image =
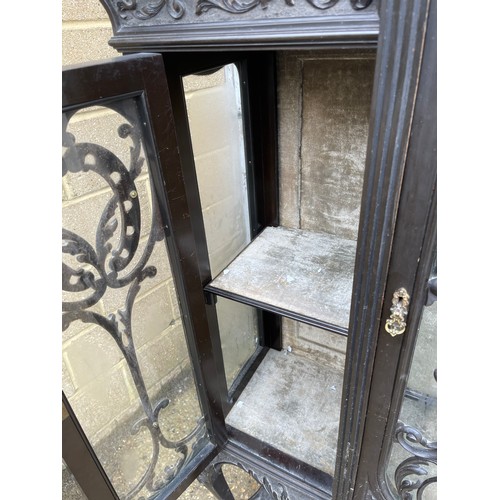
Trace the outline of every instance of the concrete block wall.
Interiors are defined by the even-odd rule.
[[[111,25],[105,9],[98,0],[62,0],[62,65],[76,64],[119,56],[118,52],[109,46],[108,41],[112,35]]]

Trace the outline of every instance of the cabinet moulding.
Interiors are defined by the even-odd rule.
[[[197,0],[193,2],[181,0],[100,0],[112,23],[114,35],[109,44],[121,52],[176,50],[211,50],[215,48],[234,49],[246,48],[259,49],[299,47],[320,47],[331,44],[374,46],[377,40],[379,26],[378,1],[370,0]]]
[[[182,19],[186,13],[187,7],[185,0],[155,0],[151,1],[131,0],[121,0],[116,3],[115,8],[123,19],[127,19],[131,16],[141,20],[149,19],[157,16],[164,11],[174,20]],[[269,4],[276,0],[198,0],[194,6],[194,11],[198,16],[202,15],[212,9],[219,9],[231,14],[244,14],[259,6],[263,9],[267,9]],[[338,4],[340,0],[304,0],[315,9],[326,10],[331,8]],[[372,4],[373,0],[349,0],[353,10],[362,10],[367,8]],[[289,7],[296,7],[295,0],[283,0],[284,4]],[[112,9],[113,7],[109,0],[104,0]]]

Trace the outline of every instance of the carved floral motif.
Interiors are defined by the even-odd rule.
[[[161,10],[165,7],[169,15],[174,19],[179,19],[183,17],[186,9],[184,0],[161,0],[146,2],[144,6],[140,7],[137,4],[137,0],[121,0],[117,2],[117,7],[119,11],[131,11],[136,18],[143,20],[149,19],[159,14]]]
[[[169,16],[176,20],[181,19],[184,15],[186,11],[186,4],[184,0],[161,0],[140,2],[140,0],[119,0],[116,4],[118,11],[122,13],[122,17],[126,18],[129,11],[136,19],[145,20],[155,17],[165,8],[168,12]],[[195,9],[196,14],[200,15],[212,9],[218,9],[233,14],[244,14],[259,6],[263,9],[267,8],[269,3],[274,0],[198,0]],[[340,0],[305,0],[316,9],[325,10],[334,7]],[[366,8],[371,4],[373,0],[350,0],[351,5],[354,10],[361,10]],[[291,7],[295,6],[295,0],[284,0],[286,4]]]

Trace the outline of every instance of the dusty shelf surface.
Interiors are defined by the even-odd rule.
[[[343,371],[335,367],[317,363],[291,352],[270,350],[225,420],[228,425],[263,441],[288,454],[333,476],[334,472],[340,413]]]
[[[328,329],[348,329],[356,246],[356,242],[339,238],[329,234],[281,227],[268,227],[225,269],[205,288],[211,292],[279,313],[285,316]]]

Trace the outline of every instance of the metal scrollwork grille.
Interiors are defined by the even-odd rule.
[[[400,463],[396,469],[395,474],[395,482],[397,490],[403,500],[413,500],[413,492],[417,493],[416,499],[423,498],[423,494],[426,488],[431,484],[437,482],[437,476],[432,475],[437,465],[437,442],[431,442],[417,429],[404,424],[403,422],[398,422],[395,432],[395,440],[408,452],[412,455]]]
[[[140,411],[135,410],[129,432],[132,437],[142,431],[141,439],[147,441],[148,450],[143,453],[144,464],[137,468],[143,471],[133,486],[128,483],[121,496],[126,499],[152,499],[171,482],[207,441],[206,427],[198,405],[198,417],[191,418],[195,425],[180,437],[174,438],[176,421],[168,421],[168,433],[162,427],[161,412],[171,405],[178,394],[177,386],[171,384],[171,391],[152,398],[143,371],[138,355],[132,317],[137,298],[144,286],[159,274],[158,264],[150,262],[157,245],[163,246],[165,266],[169,266],[166,253],[164,229],[160,219],[158,204],[149,185],[149,174],[144,154],[143,125],[138,97],[108,103],[93,113],[114,117],[112,123],[121,123],[115,128],[105,128],[103,142],[98,144],[99,125],[91,125],[87,140],[80,140],[71,130],[72,121],[78,126],[80,115],[78,110],[63,113],[63,145],[62,177],[67,186],[76,186],[72,208],[90,196],[100,201],[101,213],[96,215],[98,204],[90,210],[82,203],[82,209],[66,219],[72,227],[62,229],[62,287],[63,291],[62,316],[62,330],[67,331],[78,321],[87,325],[96,325],[112,339],[121,353],[122,361],[132,380]],[[114,298],[121,297],[121,305],[111,313],[101,304],[110,293]],[[171,372],[185,374],[188,356]],[[170,359],[164,359],[165,371],[171,370]],[[170,463],[159,457],[167,449]],[[169,386],[168,372],[163,378],[164,388]],[[92,193],[77,192],[83,186]],[[119,144],[120,155],[115,149],[114,144]],[[192,397],[196,399],[194,384]],[[143,433],[146,429],[149,439]]]

